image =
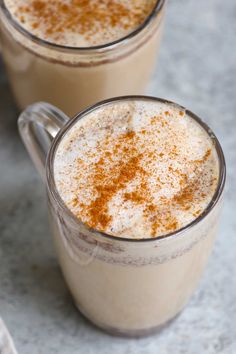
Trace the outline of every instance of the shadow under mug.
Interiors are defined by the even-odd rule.
[[[87,47],[72,47],[59,45],[36,37],[17,22],[5,5],[4,0],[0,0],[0,43],[4,60],[12,90],[19,108],[24,109],[33,102],[46,101],[57,106],[71,117],[80,110],[99,101],[112,97],[127,94],[143,94],[154,67],[160,44],[165,10],[165,0],[157,0],[151,13],[139,27],[124,37],[113,42],[97,46]]]
[[[169,104],[173,103],[156,98],[144,96],[128,96],[106,100],[91,107],[80,113],[71,120],[57,108],[45,103],[37,103],[27,108],[21,115],[18,122],[20,133],[30,155],[46,184],[48,197],[49,217],[60,265],[66,281],[76,304],[80,311],[95,324],[113,334],[128,336],[140,336],[154,332],[176,316],[186,304],[197,285],[207,262],[215,238],[222,202],[222,194],[225,182],[225,163],[221,146],[212,131],[195,115],[186,109],[186,114],[196,121],[207,133],[213,141],[217,153],[219,164],[219,182],[213,198],[203,213],[196,218],[193,222],[179,230],[158,238],[146,239],[133,239],[114,237],[88,227],[72,214],[62,200],[55,186],[53,164],[56,151],[62,139],[78,120],[83,119],[91,112],[106,105],[112,105],[116,102],[123,101],[146,101],[163,102]]]

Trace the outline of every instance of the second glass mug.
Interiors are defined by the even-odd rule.
[[[4,0],[0,0],[0,43],[10,82],[16,101],[20,109],[24,109],[30,104],[40,101],[45,101],[55,105],[64,111],[67,115],[72,116],[89,105],[111,97],[128,94],[143,94],[154,67],[156,55],[160,44],[165,4],[165,0],[157,0],[154,9],[143,25],[125,37],[108,44],[86,48],[68,47],[54,44],[40,39],[23,29],[14,19],[4,4]]]
[[[217,189],[210,203],[203,213],[190,224],[180,230],[155,239],[130,239],[111,236],[88,227],[76,218],[65,205],[57,191],[55,184],[53,166],[54,157],[61,140],[79,119],[84,119],[91,112],[105,105],[110,105],[118,101],[148,101],[173,103],[156,98],[141,96],[128,96],[108,100],[97,104],[81,112],[71,120],[57,108],[45,103],[38,103],[31,106],[22,113],[19,119],[19,127],[20,133],[30,155],[46,184],[51,228],[59,261],[64,277],[76,304],[80,311],[96,325],[116,335],[133,336],[140,336],[154,332],[176,316],[183,309],[196,287],[208,260],[214,241],[221,209],[225,178],[225,163],[223,153],[217,139],[210,129],[193,113],[186,111],[188,115],[200,124],[213,141],[219,159],[219,180]]]

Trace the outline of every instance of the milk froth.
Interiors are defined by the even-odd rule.
[[[95,110],[74,124],[60,143],[54,160],[54,173],[56,185],[61,197],[72,213],[89,226],[115,236],[131,238],[148,238],[157,237],[177,230],[189,224],[203,212],[211,200],[215,192],[218,181],[219,169],[216,151],[210,138],[202,127],[183,111],[180,107],[164,103],[144,102],[114,102]]]
[[[156,3],[156,0],[107,0],[103,1],[93,0],[56,0],[42,0],[38,1],[32,0],[5,0],[5,4],[18,23],[29,32],[40,38],[56,44],[79,47],[85,47],[109,43],[124,37],[140,26],[151,13]]]

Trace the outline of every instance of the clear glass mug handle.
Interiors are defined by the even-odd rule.
[[[45,169],[46,158],[52,142],[59,131],[70,119],[70,118],[57,108],[47,103],[39,102],[30,106],[23,111],[19,117],[18,122],[19,132],[29,154],[44,182],[46,178]],[[73,261],[78,263],[82,266],[85,266],[92,262],[98,249],[97,243],[94,244],[91,255],[89,253],[87,258],[81,255],[83,254],[77,252],[77,246],[65,236],[62,239],[70,257]],[[63,223],[60,222],[58,217],[58,225],[61,231],[61,235],[67,232],[62,229]]]
[[[50,104],[42,102],[31,105],[23,111],[19,117],[18,122],[18,126],[21,137],[31,158],[35,165],[44,182],[45,179],[45,166],[47,154],[50,148],[52,141],[55,137],[61,128],[68,122],[69,119],[70,118],[57,108]]]

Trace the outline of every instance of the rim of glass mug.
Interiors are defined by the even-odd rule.
[[[89,231],[110,240],[116,241],[136,243],[147,243],[176,237],[186,231],[190,229],[204,219],[211,212],[218,202],[223,192],[225,184],[226,174],[226,167],[224,155],[220,144],[216,136],[204,121],[196,115],[184,107],[168,100],[150,96],[136,96],[122,96],[105,100],[95,104],[79,113],[65,124],[60,130],[53,141],[48,154],[45,167],[46,169],[46,181],[49,193],[50,193],[54,200],[67,215],[71,219],[77,224],[83,225]],[[88,114],[97,109],[115,102],[124,101],[138,101],[153,101],[173,105],[183,110],[204,129],[210,138],[212,140],[217,153],[219,164],[219,178],[216,190],[210,202],[203,212],[195,219],[190,223],[183,227],[175,231],[154,238],[130,239],[132,238],[113,236],[89,227],[75,216],[65,204],[57,190],[54,178],[54,160],[57,149],[62,139],[78,120],[85,118]]]
[[[36,36],[29,32],[18,23],[11,14],[7,8],[5,4],[4,0],[0,0],[0,8],[7,19],[11,23],[15,29],[28,39],[34,42],[39,45],[52,49],[62,51],[77,52],[90,54],[94,51],[102,53],[109,51],[116,48],[120,45],[125,43],[134,37],[135,37],[144,29],[148,26],[152,24],[155,19],[159,14],[163,8],[166,0],[157,0],[155,5],[152,11],[145,21],[133,31],[127,35],[117,40],[104,44],[95,46],[85,47],[80,47],[68,46],[56,44],[40,38]]]

